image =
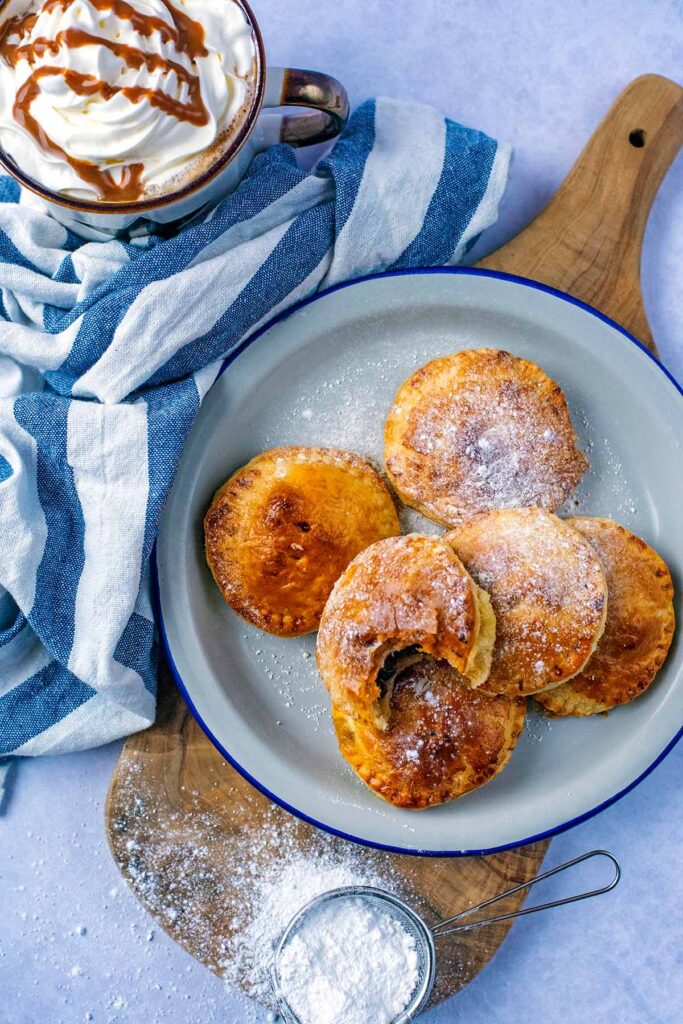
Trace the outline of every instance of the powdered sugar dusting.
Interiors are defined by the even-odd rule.
[[[606,582],[600,561],[591,545],[551,514],[539,509],[523,509],[489,513],[465,524],[450,535],[456,551],[476,580],[490,595],[496,617],[496,637],[491,674],[487,683],[494,692],[528,693],[540,690],[576,673],[590,654],[602,630],[606,597]]]
[[[315,394],[304,391],[290,399],[279,411],[277,420],[263,436],[263,447],[275,446],[288,443],[339,447],[365,455],[381,466],[384,461],[384,426],[393,393],[407,374],[431,357],[433,343],[417,340],[410,353],[398,346],[385,346],[376,353],[368,353],[366,361],[352,366],[338,364],[331,375],[316,385]]]
[[[314,830],[268,802],[241,780],[232,788],[220,770],[213,775],[213,787],[220,787],[220,800],[210,803],[211,784],[208,780],[202,794],[183,791],[184,812],[172,810],[138,765],[131,765],[118,775],[118,803],[127,806],[126,816],[113,822],[114,841],[127,883],[168,932],[198,959],[213,966],[230,986],[274,1009],[268,971],[274,947],[289,921],[299,909],[317,895],[343,885],[368,885],[386,889],[411,902],[416,902],[389,858],[378,852],[364,849]],[[240,1024],[262,1019],[246,1000]],[[248,826],[258,815],[258,828]]]
[[[374,701],[377,670],[377,651],[389,642],[395,644],[395,650],[417,643],[425,651],[443,657],[464,670],[477,638],[474,632],[475,598],[469,578],[447,544],[435,538],[413,534],[380,541],[357,556],[351,567],[338,581],[328,601],[320,626],[317,649],[319,666],[333,700],[345,704],[348,680],[353,680],[349,689],[359,700]]]
[[[386,464],[401,491],[444,522],[456,524],[462,516],[493,508],[540,506],[555,510],[573,490],[587,466],[584,456],[575,449],[575,435],[563,394],[536,365],[500,350],[483,348],[463,351],[427,364],[403,384],[388,416]]]
[[[242,633],[242,639],[250,643],[254,659],[280,698],[283,708],[292,709],[306,720],[307,726],[315,730],[329,719],[329,702],[317,670],[312,637],[302,638],[295,653],[292,640],[267,643],[260,630]]]
[[[567,499],[558,514],[562,516],[569,515],[602,516],[612,518],[630,528],[638,529],[637,518],[640,510],[638,498],[633,482],[627,474],[622,460],[616,452],[610,438],[595,430],[586,411],[578,409],[577,423],[582,440],[582,446],[589,459],[590,467],[574,494]],[[596,500],[595,492],[598,488],[602,490],[608,488],[609,499]]]

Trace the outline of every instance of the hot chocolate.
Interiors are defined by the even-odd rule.
[[[130,203],[170,193],[191,182],[217,160],[249,117],[256,89],[256,46],[253,30],[241,6],[233,0],[8,0],[0,12],[0,144],[23,172],[58,195],[112,203]]]

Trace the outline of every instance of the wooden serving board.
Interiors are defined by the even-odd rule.
[[[233,869],[249,849],[257,872],[278,856],[278,850],[259,842],[259,836],[277,834],[280,845],[313,852],[347,845],[345,841],[324,835],[270,803],[225,762],[193,719],[172,683],[163,679],[158,720],[151,729],[130,738],[124,746],[112,780],[106,807],[106,824],[112,852],[122,874],[158,922],[195,957],[217,973],[222,973],[226,956],[225,940],[244,926],[244,876]],[[478,265],[529,277],[565,291],[610,315],[654,350],[640,291],[641,244],[648,213],[660,182],[683,141],[683,88],[665,78],[650,75],[634,80],[618,98],[547,208],[519,235]],[[389,871],[403,895],[434,922],[532,877],[539,869],[549,843],[543,842],[488,857],[457,859],[416,858],[366,850],[361,855],[383,871]],[[491,958],[509,931],[510,922],[468,933],[444,943],[434,1001],[443,1000],[469,982]],[[187,848],[198,851],[196,864],[188,870]],[[515,909],[523,903],[520,896],[511,899],[506,909]]]

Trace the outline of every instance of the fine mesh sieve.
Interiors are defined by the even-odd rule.
[[[439,923],[430,929],[419,915],[407,904],[389,892],[369,886],[352,886],[336,888],[320,895],[301,908],[288,924],[276,947],[270,967],[271,983],[279,1011],[286,1024],[314,1024],[314,1022],[302,1022],[288,1002],[281,983],[280,962],[283,951],[311,913],[330,901],[361,897],[380,906],[384,912],[393,916],[414,939],[418,958],[418,980],[409,1004],[390,1024],[407,1024],[415,1019],[428,1002],[434,983],[436,971],[436,959],[435,938],[511,919],[596,896],[608,892],[616,886],[621,876],[620,866],[615,856],[607,851],[594,850],[577,857]],[[594,857],[606,857],[614,866],[614,875],[607,885],[526,909],[474,921],[466,921],[465,918],[537,883]]]
[[[418,980],[409,1004],[391,1024],[409,1024],[426,1004],[433,986],[436,966],[436,956],[432,932],[417,913],[403,901],[387,891],[367,886],[347,886],[331,890],[315,898],[299,910],[289,923],[278,943],[271,965],[271,982],[280,1013],[286,1024],[303,1024],[289,1004],[282,990],[279,966],[282,952],[310,914],[328,902],[359,897],[378,906],[397,920],[414,939],[418,958]]]

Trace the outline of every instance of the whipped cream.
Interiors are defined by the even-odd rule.
[[[199,156],[213,150],[219,156],[221,140],[245,119],[253,95],[256,51],[253,31],[241,7],[233,0],[9,0],[0,11],[0,143],[24,172],[54,192],[85,199],[128,202],[164,193],[192,178],[194,165],[206,166]]]

